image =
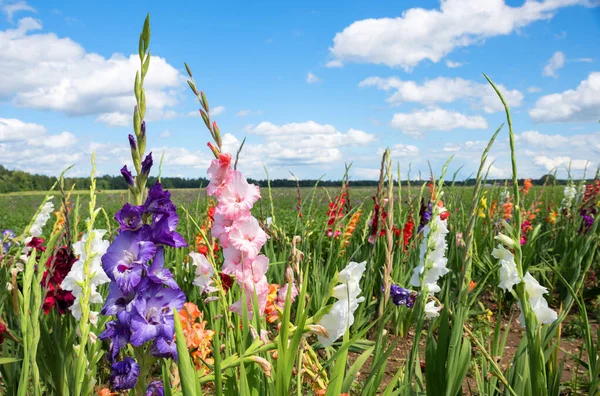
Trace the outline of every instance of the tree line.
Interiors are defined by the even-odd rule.
[[[10,170],[0,164],[0,193],[24,191],[47,191],[57,182],[57,177],[30,173],[17,170]],[[343,180],[328,180],[306,179],[301,180],[279,179],[274,179],[269,181],[272,187],[312,187],[318,182],[320,186],[329,187],[336,187],[341,186]],[[198,188],[208,185],[208,180],[204,178],[161,177],[161,182],[166,189],[187,188]],[[104,175],[96,177],[97,189],[102,190],[123,190],[128,188],[122,176]],[[90,188],[90,179],[86,177],[65,177],[65,188],[69,189],[74,185],[77,190],[84,190]],[[545,175],[538,179],[532,180],[534,185],[543,185],[548,177],[548,184],[565,184],[567,180],[558,180],[552,175]],[[355,186],[367,186],[374,187],[378,184],[377,180],[351,180],[350,185]],[[462,186],[470,186],[475,184],[475,179],[467,179],[463,181],[454,181],[455,185]],[[249,182],[265,188],[268,184],[267,180],[248,179]],[[505,180],[488,180],[488,183],[504,184]],[[156,177],[150,177],[149,186],[156,182]],[[409,181],[403,180],[401,185],[408,185]],[[412,180],[410,183],[421,183]]]

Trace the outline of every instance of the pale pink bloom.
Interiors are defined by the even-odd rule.
[[[279,307],[283,308],[285,305],[286,300],[288,291],[288,283],[286,283],[279,289],[277,298],[276,303]],[[291,299],[290,303],[292,303],[295,299],[299,293],[297,288],[295,284],[293,282],[292,284]]]
[[[199,287],[201,294],[215,292],[213,291],[219,290],[213,285],[214,269],[210,262],[207,259],[205,255],[195,252],[190,252],[190,256],[196,268],[195,272],[196,276],[193,282],[193,284]]]
[[[256,292],[260,314],[261,315],[263,314],[265,309],[269,290],[269,285],[266,276],[263,276],[257,283],[253,282],[249,279],[239,285],[244,288],[246,295],[246,301],[249,317],[251,317],[252,313],[254,294]],[[230,306],[229,310],[238,313],[241,317],[242,313],[242,302],[241,298]]]
[[[260,196],[259,186],[249,184],[247,181],[239,171],[233,170],[231,178],[225,189],[221,191],[219,199],[218,207],[221,213],[225,215],[226,218],[235,219],[248,213]]]
[[[231,178],[231,154],[226,153],[224,154],[219,154],[219,158],[212,161],[207,173],[210,181],[206,189],[208,195],[214,196],[218,197],[229,182]]]
[[[233,219],[228,219],[217,209],[214,214],[214,221],[213,225],[211,229],[211,233],[213,237],[218,239],[221,247],[225,248],[228,247],[228,234],[233,223]]]
[[[223,254],[224,260],[222,270],[222,272],[228,275],[234,275],[237,270],[241,267],[242,259],[242,252],[239,250],[231,246],[223,249]]]
[[[230,244],[243,252],[245,257],[249,259],[255,259],[268,238],[267,234],[263,231],[255,217],[247,217],[240,220],[235,221],[228,236]]]

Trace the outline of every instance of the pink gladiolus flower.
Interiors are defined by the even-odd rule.
[[[220,194],[218,208],[220,212],[224,214],[227,219],[234,219],[247,214],[255,203],[260,197],[259,186],[249,184],[240,172],[233,170],[230,182],[225,189],[222,190]]]
[[[219,158],[212,161],[207,173],[210,181],[206,189],[208,195],[215,196],[219,196],[222,191],[226,186],[231,178],[231,155],[227,153],[223,154],[219,154]]]
[[[288,283],[285,283],[279,290],[276,302],[276,304],[282,308],[285,306],[288,290]],[[299,293],[297,288],[295,284],[293,283],[292,282],[291,301],[289,302],[293,302]]]
[[[228,236],[230,244],[243,252],[246,258],[253,259],[257,256],[268,237],[266,233],[263,231],[255,217],[246,217],[234,223]]]
[[[219,210],[215,210],[214,217],[214,222],[211,231],[212,236],[218,239],[220,244],[222,248],[227,248],[229,244],[228,241],[228,234],[233,224],[233,219],[227,219]]]
[[[255,283],[250,280],[243,282],[240,286],[244,287],[246,295],[246,301],[249,317],[251,317],[254,294],[256,292],[260,314],[264,312],[266,306],[269,287],[269,285],[265,275],[259,282]],[[242,300],[240,299],[231,305],[229,309],[230,311],[238,313],[240,316],[242,313]]]

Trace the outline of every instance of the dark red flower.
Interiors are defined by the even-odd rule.
[[[4,340],[6,331],[7,329],[5,324],[0,322],[0,345],[2,345]]]
[[[70,291],[61,290],[60,285],[69,272],[76,259],[72,252],[65,245],[57,250],[55,254],[49,258],[46,264],[47,269],[44,274],[42,280],[42,287],[46,287],[46,294],[43,306],[44,311],[47,315],[55,306],[60,314],[66,313],[67,309],[73,304],[74,298]]]
[[[233,283],[233,278],[228,275],[221,272],[220,274],[221,282],[224,290],[226,294],[231,287],[232,287]]]

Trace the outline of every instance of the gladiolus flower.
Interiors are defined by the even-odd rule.
[[[535,314],[539,324],[549,324],[554,322],[557,318],[557,313],[548,307],[548,304],[543,295],[548,293],[547,288],[541,286],[537,280],[531,276],[531,275],[528,271],[524,277],[525,288],[528,300],[532,309]],[[524,325],[525,321],[522,312],[519,321]]]
[[[508,291],[512,290],[513,286],[521,282],[517,269],[513,254],[501,245],[498,245],[492,252],[492,256],[498,260],[501,266],[500,271],[500,282],[499,287],[503,289],[508,292]]]

